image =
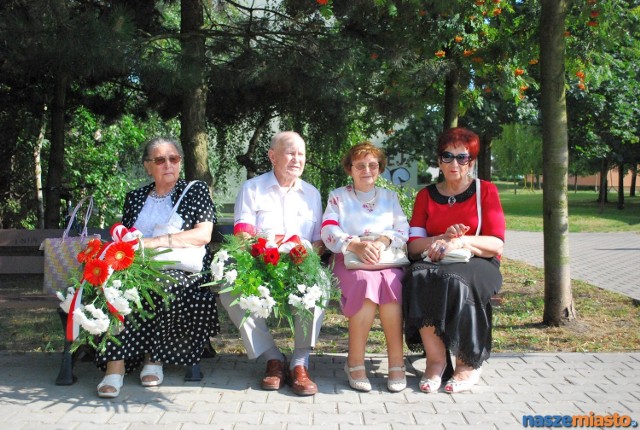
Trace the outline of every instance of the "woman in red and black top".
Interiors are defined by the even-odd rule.
[[[478,219],[477,190],[476,182],[470,175],[479,150],[479,136],[463,128],[452,128],[441,134],[438,144],[439,165],[445,180],[427,187],[418,192],[410,224],[409,254],[420,261],[408,269],[403,282],[403,306],[406,342],[410,349],[425,349],[427,360],[426,370],[420,382],[421,392],[438,392],[447,363],[447,351],[456,356],[455,371],[444,387],[445,392],[452,393],[468,390],[479,381],[482,364],[490,355],[492,326],[490,298],[500,290],[502,283],[499,259],[504,246],[505,221],[497,189],[492,183],[480,180],[481,220]],[[466,249],[475,256],[468,261],[446,264],[445,256],[459,249]]]

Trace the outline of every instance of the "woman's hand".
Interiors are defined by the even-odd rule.
[[[451,239],[458,238],[464,236],[470,228],[469,226],[462,224],[453,224],[446,229],[445,236],[446,238]]]
[[[461,243],[460,239],[454,238],[450,239],[446,237],[435,241],[426,249],[426,254],[432,262],[437,262],[443,259],[447,253],[453,250],[461,248]]]
[[[357,255],[359,259],[365,263],[372,264],[378,263],[380,259],[381,252],[385,249],[385,245],[379,241],[352,241],[347,249]]]

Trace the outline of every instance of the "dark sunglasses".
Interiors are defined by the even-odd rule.
[[[152,159],[148,159],[145,161],[151,161],[155,163],[157,165],[164,165],[167,160],[172,164],[176,164],[180,162],[181,160],[181,156],[179,155],[172,155],[168,157],[157,157]]]
[[[440,160],[444,163],[451,163],[455,159],[459,165],[466,165],[473,159],[470,155],[466,153],[462,153],[457,155],[455,155],[449,152],[444,152],[440,154]]]

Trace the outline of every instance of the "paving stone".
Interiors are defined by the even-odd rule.
[[[339,423],[326,423],[324,422],[316,423],[314,419],[314,424],[310,425],[304,425],[293,423],[288,423],[287,430],[310,430],[308,429],[315,430],[339,430],[340,428]]]
[[[408,424],[416,424],[415,418],[413,414],[405,413],[378,413],[373,412],[364,414],[364,421],[367,426],[387,423],[388,424],[393,424],[393,423],[410,425]]]

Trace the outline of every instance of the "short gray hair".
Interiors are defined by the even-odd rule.
[[[277,133],[273,136],[271,140],[270,149],[275,149],[277,145],[281,143],[283,141],[288,139],[289,138],[294,138],[296,137],[300,139],[304,142],[304,140],[297,132],[291,131],[283,131]]]
[[[149,140],[144,146],[142,155],[142,159],[143,163],[148,160],[151,153],[153,149],[160,145],[167,144],[173,145],[176,150],[181,157],[184,157],[183,151],[179,143],[174,139],[166,137],[156,137]]]

